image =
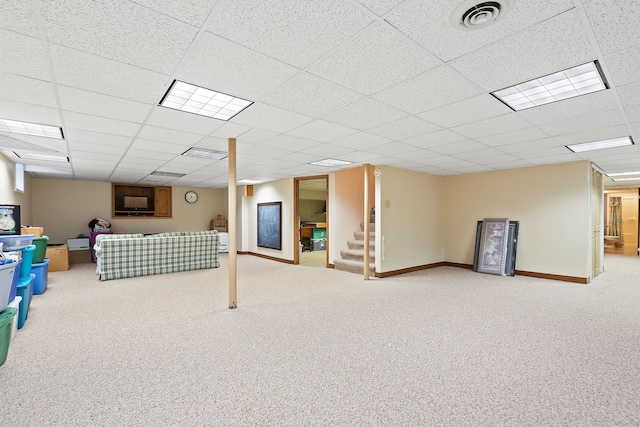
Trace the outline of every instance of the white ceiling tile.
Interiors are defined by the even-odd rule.
[[[211,133],[210,136],[227,140],[230,138],[239,138],[246,132],[253,128],[249,126],[233,122],[226,122],[221,126]]]
[[[498,152],[494,155],[483,157],[475,157],[475,160],[479,163],[478,159],[482,159],[481,163],[490,167],[495,168],[495,165],[501,163],[510,162],[518,160],[516,156],[510,154],[506,154],[499,150],[495,150]],[[469,160],[474,161],[474,152],[468,153],[461,153],[456,156],[460,158]]]
[[[313,116],[321,116],[337,109],[345,106],[363,97],[363,95],[326,80],[305,72],[299,72],[290,79],[269,93],[260,98],[262,102],[282,108]]]
[[[381,89],[403,81],[441,64],[441,60],[402,37],[398,32],[379,22],[374,22],[355,36],[308,67],[307,71],[341,85],[367,95],[377,92]],[[379,54],[385,52],[384,56]]]
[[[167,143],[163,142],[159,142],[155,140],[149,140],[138,138],[132,143],[131,148],[133,149],[151,151],[155,151],[159,152],[172,154],[176,155],[180,155],[186,150],[184,145],[180,145]]]
[[[291,151],[300,151],[319,145],[317,141],[291,135],[282,134],[275,137],[265,141],[261,143],[261,145],[273,147],[280,148]]]
[[[618,108],[615,93],[609,90],[599,92],[560,101],[519,111],[518,114],[535,125],[541,125],[552,122],[556,122],[608,111]]]
[[[366,130],[370,128],[397,120],[408,115],[404,112],[370,98],[364,98],[323,117],[323,119],[360,130]]]
[[[69,142],[70,146],[72,146],[76,143],[84,143],[98,145],[128,147],[134,139],[129,136],[123,136],[89,131],[67,127],[65,130],[65,137]]]
[[[71,149],[70,152],[72,159],[71,161],[74,163],[74,168],[75,170],[76,161],[81,159],[86,161],[94,160],[107,161],[114,162],[114,166],[123,156],[119,154],[114,154],[100,153],[93,151],[83,151],[75,149]]]
[[[536,165],[542,165],[562,163],[566,163],[579,160],[574,154],[566,154],[562,155],[556,154],[549,156],[530,159],[527,159],[531,164]]]
[[[333,145],[325,144],[317,145],[304,150],[301,150],[300,153],[305,154],[309,154],[318,156],[322,156],[315,159],[318,160],[328,158],[332,158],[340,160],[340,156],[350,153],[357,150],[355,150],[345,147],[341,147]]]
[[[451,163],[456,161],[458,160],[454,157],[448,156],[438,155],[431,157],[427,158],[418,160],[415,161],[418,163],[433,166],[439,166],[444,164]]]
[[[586,33],[582,28],[577,12],[571,11],[541,23],[479,50],[453,60],[450,65],[485,89],[491,91],[499,89],[594,60],[596,56]]]
[[[398,141],[394,141],[371,148],[368,151],[372,153],[377,154],[384,156],[392,156],[403,153],[410,152],[414,152],[418,150],[414,145],[406,144]]]
[[[22,121],[32,123],[43,124],[53,126],[61,126],[61,122],[60,115],[57,109],[40,106],[5,100],[0,103],[0,118]]]
[[[376,14],[380,16],[384,15],[392,9],[397,6],[405,0],[356,0],[361,4]]]
[[[446,129],[425,135],[404,139],[402,142],[422,148],[428,148],[440,145],[464,141],[468,138],[464,136]]]
[[[636,122],[640,121],[640,105],[638,105],[638,106],[626,108],[625,110],[626,114],[626,116],[629,122]]]
[[[508,161],[501,161],[494,163],[487,163],[486,166],[491,167],[497,169],[506,169],[519,168],[523,167],[532,166],[532,164],[525,160],[510,160]]]
[[[254,101],[279,86],[298,72],[298,69],[207,32],[196,41],[177,74],[177,79],[213,90]]]
[[[267,160],[260,163],[260,164],[265,166],[269,166],[273,167],[286,169],[291,168],[297,166],[298,162],[287,161],[279,159],[269,159]]]
[[[372,97],[380,101],[394,106],[405,111],[416,114],[474,96],[483,93],[481,89],[448,65],[442,65],[372,95]]]
[[[368,130],[369,133],[396,140],[400,140],[435,132],[441,129],[440,126],[434,124],[415,116],[408,116],[392,122],[375,127]]]
[[[185,146],[192,146],[202,139],[203,135],[196,134],[170,129],[146,125],[142,127],[142,128],[137,136],[138,138],[159,141]]]
[[[416,161],[436,157],[442,156],[442,154],[429,150],[422,149],[418,149],[418,150],[399,153],[394,153],[393,157],[407,161],[415,162]]]
[[[356,164],[362,164],[366,163],[373,164],[378,164],[379,161],[383,161],[384,157],[376,154],[365,151],[355,151],[347,154],[341,155],[341,160],[348,161],[352,162]]]
[[[90,91],[150,104],[157,104],[172,81],[167,76],[144,69],[64,47],[50,44],[51,57],[57,83]]]
[[[456,157],[463,160],[473,161],[480,160],[483,162],[486,160],[493,161],[495,162],[495,157],[507,156],[512,158],[510,159],[516,159],[512,156],[508,155],[497,149],[489,147],[490,148],[481,148],[476,150],[472,150],[460,152],[456,154]]]
[[[449,0],[431,0],[427,8],[423,2],[417,1],[407,1],[384,17],[393,25],[442,59],[448,61],[484,46],[519,32],[524,28],[528,28],[575,7],[573,0],[560,0],[549,2],[516,1],[512,10],[506,18],[495,24],[480,31],[463,31],[456,28],[450,23],[450,16],[460,1],[453,2]]]
[[[467,174],[472,173],[477,173],[489,171],[494,169],[489,167],[481,165],[471,165],[455,167],[451,167],[448,165],[443,165],[445,166],[452,170],[456,172]]]
[[[244,133],[240,136],[239,141],[246,143],[257,144],[274,137],[280,133],[272,131],[256,128],[254,128]]]
[[[617,87],[617,92],[624,107],[634,107],[640,105],[640,82],[635,83]]]
[[[58,85],[58,92],[62,109],[68,111],[115,119],[124,120],[131,122],[142,123],[146,118],[153,106],[152,105],[87,91],[66,86]]]
[[[50,82],[6,73],[0,73],[0,98],[7,100],[29,104],[37,105],[52,108],[57,108],[57,104],[53,90],[53,86]]]
[[[117,161],[102,159],[93,159],[73,158],[73,164],[74,168],[78,167],[79,168],[85,167],[86,168],[92,167],[106,169],[111,169],[115,168],[118,163]]]
[[[585,152],[575,153],[577,157],[585,159],[591,159],[594,161],[601,161],[618,160],[632,157],[640,155],[640,148],[636,145],[629,146],[625,146],[591,151],[592,152]]]
[[[589,142],[626,136],[629,134],[629,129],[626,124],[624,125],[610,126],[561,135],[555,136],[554,138],[560,145],[568,145],[576,143]]]
[[[121,157],[126,152],[127,148],[113,145],[94,144],[90,143],[80,142],[70,142],[69,145],[71,154],[74,155],[78,152],[94,153],[95,156],[102,157],[103,155],[107,155],[107,159],[114,160],[113,156]]]
[[[529,127],[527,128],[485,137],[477,138],[477,140],[487,145],[495,147],[510,144],[532,140],[547,138],[550,136],[536,127]]]
[[[156,106],[146,123],[147,124],[153,126],[164,128],[170,127],[175,130],[202,135],[207,135],[224,125],[224,121],[210,118],[195,114],[188,113],[173,109]]]
[[[173,0],[132,0],[133,2],[155,11],[197,27],[201,27],[212,10],[214,3],[209,0],[189,0],[188,7],[182,2],[176,2]]]
[[[525,152],[536,151],[540,151],[552,148],[556,148],[561,145],[557,141],[552,138],[543,138],[543,139],[528,141],[517,143],[500,146],[499,150],[507,153],[516,154]]]
[[[96,131],[102,133],[106,133],[125,136],[135,136],[141,126],[140,124],[126,121],[112,119],[65,111],[63,113],[65,122],[65,126],[76,129],[91,131]]]
[[[444,127],[451,127],[483,120],[501,115],[512,113],[512,110],[492,96],[488,94],[483,94],[419,114],[419,117]]]
[[[351,135],[357,132],[357,130],[322,120],[313,120],[297,128],[288,131],[288,134],[321,142],[328,142]]]
[[[549,123],[539,126],[543,131],[552,136],[568,134],[586,130],[597,129],[626,123],[623,113],[616,109],[602,113],[593,114],[572,119]]]
[[[584,9],[587,13],[592,28],[601,49],[604,54],[615,52],[628,47],[635,46],[640,44],[640,35],[636,28],[640,19],[640,4],[636,1],[623,1],[599,0],[590,2]]]
[[[276,158],[286,160],[286,156],[292,153],[292,150],[277,148],[259,144],[245,144],[237,146],[237,153],[242,154],[253,157],[255,159],[254,164],[258,164],[262,162],[264,158]]]
[[[624,85],[640,81],[640,76],[638,72],[640,68],[640,46],[636,46],[631,48],[608,55],[605,58],[606,63],[611,74],[611,78],[616,85]]]
[[[473,123],[463,125],[455,127],[451,130],[471,138],[477,138],[504,133],[526,128],[531,126],[531,124],[514,113],[499,116]]]
[[[106,2],[88,2],[81,0],[61,0],[54,2],[41,2],[41,9],[48,41],[54,43],[169,75],[173,73],[182,56],[196,36],[197,28],[127,0],[113,0]]]
[[[3,0],[2,5],[2,12],[0,15],[0,28],[19,33],[33,37],[39,37],[39,32],[35,14],[33,10],[32,3],[21,0]]]
[[[42,43],[39,38],[30,37],[10,31],[0,30],[0,47],[2,54],[2,59],[0,62],[0,71],[46,81],[50,80],[50,76],[46,60],[43,51]]]
[[[269,56],[302,68],[320,57],[330,50],[338,46],[372,21],[372,16],[349,2],[302,2],[295,0],[273,0],[253,1],[239,1],[227,2],[212,19],[209,30],[227,39]]]
[[[521,159],[531,161],[534,159],[545,158],[549,158],[553,156],[560,156],[571,155],[571,160],[566,161],[578,160],[579,158],[566,147],[549,147],[551,148],[540,149],[528,151],[517,153],[511,153]]]
[[[350,148],[356,150],[365,150],[369,148],[374,147],[386,143],[391,142],[391,140],[387,138],[382,137],[364,132],[359,132],[333,141],[332,140],[331,144],[345,147]]]
[[[236,124],[243,124],[247,126],[260,128],[277,132],[286,132],[312,120],[311,117],[292,112],[275,107],[259,103],[255,103],[244,110],[232,119]]]
[[[479,142],[472,140],[465,141],[432,147],[430,149],[431,151],[443,154],[444,155],[454,155],[470,151],[474,151],[488,148],[487,146]]]
[[[153,151],[149,150],[129,149],[126,153],[126,157],[141,158],[145,158],[161,160],[166,162],[175,158],[177,154],[172,154]]]

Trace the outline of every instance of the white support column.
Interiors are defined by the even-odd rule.
[[[370,219],[369,202],[369,188],[370,184],[369,182],[370,168],[370,164],[364,164],[364,220],[363,224],[364,234],[364,280],[369,280],[369,270],[370,258],[369,254],[370,236],[370,224],[369,217]]]
[[[236,171],[236,138],[228,138],[228,231],[229,235],[228,250],[229,274],[229,309],[237,308],[237,217],[237,207],[236,202],[237,198]]]

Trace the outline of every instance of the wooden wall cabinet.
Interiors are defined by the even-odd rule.
[[[112,218],[142,218],[147,217],[172,218],[172,202],[171,187],[159,186],[151,186],[131,184],[118,184],[112,183]]]

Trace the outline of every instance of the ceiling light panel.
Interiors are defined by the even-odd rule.
[[[193,147],[181,154],[187,156],[201,158],[216,160],[220,160],[228,157],[228,153],[226,152]]]
[[[353,162],[334,159],[326,159],[318,161],[309,163],[312,165],[331,167],[337,167],[352,164]]]
[[[518,111],[586,94],[600,91],[608,88],[597,61],[594,61],[535,79],[496,91],[491,94],[513,109]]]
[[[609,177],[626,176],[632,175],[636,175],[640,177],[640,171],[633,171],[631,172],[612,173],[605,174]]]
[[[175,177],[177,178],[182,177],[186,175],[185,173],[165,172],[161,171],[155,171],[150,174],[150,175],[155,176],[171,177]]]
[[[566,147],[575,153],[580,152],[590,151],[611,148],[634,145],[634,143],[630,136],[618,138],[582,143],[578,144],[568,145]]]
[[[628,181],[635,181],[640,180],[640,175],[639,177],[635,177],[619,178],[615,178],[611,179],[615,182]]]
[[[0,119],[0,132],[7,132],[37,136],[60,139],[63,139],[62,129],[59,127],[31,123],[4,119]]]
[[[237,181],[237,184],[246,185],[254,185],[262,183],[263,181],[254,180],[246,179],[242,179]]]
[[[253,103],[253,102],[176,80],[175,80],[159,104],[165,107],[213,118],[226,121],[233,117]]]
[[[15,152],[14,153],[16,156],[22,159],[38,160],[45,161],[68,163],[69,162],[69,158],[65,156],[47,154],[43,153],[23,153],[19,154]]]

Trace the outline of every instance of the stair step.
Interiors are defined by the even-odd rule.
[[[364,251],[362,247],[361,249],[357,250],[351,249],[345,250],[341,250],[340,253],[342,259],[352,260],[362,262],[364,261]],[[369,251],[369,257],[370,263],[375,263],[375,252]]]
[[[371,222],[370,225],[370,231],[376,230],[375,229],[375,222]],[[364,231],[364,223],[360,223],[360,231]]]
[[[364,232],[362,231],[356,231],[355,230],[354,235],[355,240],[364,240]],[[375,231],[370,231],[369,236],[370,236],[370,240],[373,239],[375,239]]]
[[[375,214],[371,214],[370,217],[369,221],[371,222],[369,223],[375,223]]]
[[[348,240],[347,243],[348,248],[363,251],[364,249],[364,240]],[[369,245],[370,251],[375,249],[375,241],[374,239],[370,239]]]
[[[349,272],[359,274],[364,274],[363,263],[355,261],[342,259],[335,259],[334,262],[335,269]],[[370,271],[369,269],[371,275],[375,274],[375,264],[369,264]]]

